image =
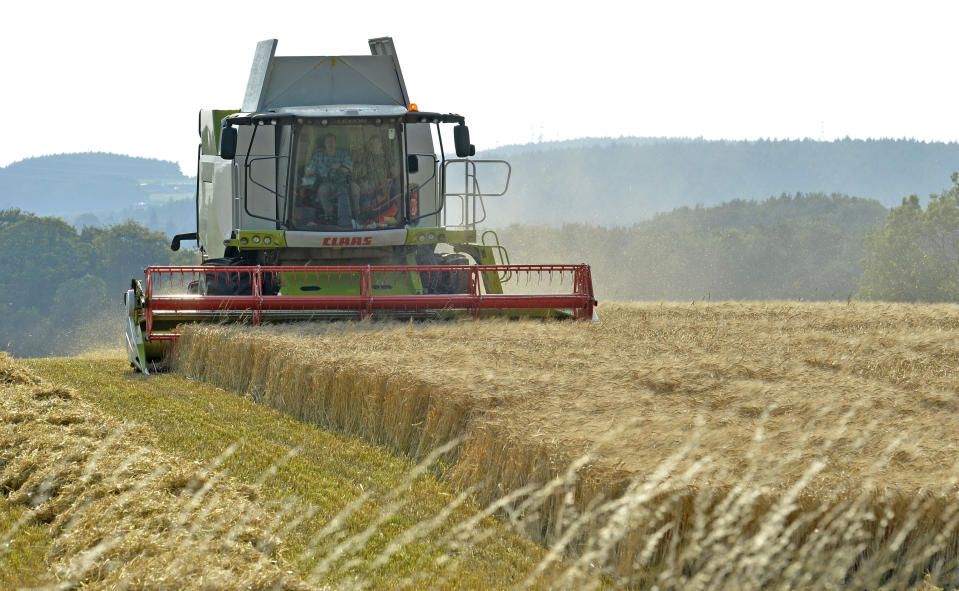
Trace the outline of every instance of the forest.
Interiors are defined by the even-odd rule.
[[[19,356],[31,356],[75,354],[95,346],[114,346],[119,343],[122,324],[122,292],[129,288],[131,277],[142,274],[143,267],[152,264],[191,264],[198,260],[195,252],[171,252],[167,236],[130,222],[104,228],[88,227],[80,231],[58,218],[38,216],[13,209],[0,211],[0,251],[5,255],[0,260],[0,304],[5,310],[0,316],[0,348]]]
[[[840,195],[785,195],[760,202],[738,200],[713,207],[684,207],[626,227],[612,228],[583,224],[567,224],[560,227],[510,225],[497,232],[502,243],[510,248],[511,260],[521,263],[587,262],[592,266],[594,283],[600,298],[619,300],[717,300],[740,299],[843,300],[856,296],[866,235],[883,223],[887,210],[877,202]]]
[[[560,227],[510,225],[497,232],[502,243],[509,246],[513,263],[587,262],[591,265],[598,296],[615,300],[806,300],[845,300],[858,299],[906,302],[959,302],[959,177],[953,174],[953,187],[929,198],[925,208],[916,194],[902,199],[901,205],[888,210],[876,201],[835,194],[794,194],[758,201],[737,200],[712,207],[683,207],[630,226],[611,228],[585,224],[566,224]]]

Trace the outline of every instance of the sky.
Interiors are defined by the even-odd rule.
[[[43,2],[7,3],[0,43],[4,64],[0,106],[7,117],[0,149],[0,167],[29,156],[86,151],[102,151],[176,161],[188,176],[196,173],[197,115],[200,108],[240,108],[257,41],[278,38],[277,55],[367,55],[369,37],[392,36],[411,98],[423,110],[465,114],[478,151],[505,145],[589,137],[701,137],[707,139],[814,138],[911,138],[928,141],[959,141],[955,33],[959,10],[957,2],[764,1],[504,2],[363,1],[261,2]]]

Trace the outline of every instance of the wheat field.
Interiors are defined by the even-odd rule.
[[[920,585],[958,585],[959,507],[957,500],[959,306],[847,303],[695,303],[687,304],[603,304],[599,323],[497,321],[413,324],[370,323],[271,327],[187,326],[172,362],[178,372],[235,390],[304,420],[358,435],[417,460],[449,440],[461,441],[446,457],[444,477],[488,503],[507,497],[506,513],[521,513],[525,533],[582,566],[598,570],[620,584],[653,588],[903,588]]]

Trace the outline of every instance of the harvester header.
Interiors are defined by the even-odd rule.
[[[132,366],[146,373],[178,334],[176,326],[184,322],[241,319],[254,323],[327,318],[498,316],[593,318],[595,301],[587,265],[512,265],[493,231],[476,229],[486,218],[485,199],[505,195],[512,170],[507,161],[476,159],[465,118],[458,114],[420,111],[411,105],[391,38],[370,39],[371,56],[275,56],[277,40],[259,42],[241,108],[200,110],[195,231],[175,235],[170,248],[177,250],[183,241],[197,241],[203,264],[189,267],[148,267],[143,282],[135,279],[125,297],[128,313],[126,334]],[[455,158],[446,157],[443,128],[452,124]]]

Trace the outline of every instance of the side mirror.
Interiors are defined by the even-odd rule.
[[[407,156],[407,170],[409,174],[413,174],[417,173],[419,169],[418,160],[418,155],[412,154]]]
[[[228,125],[221,128],[219,151],[220,158],[230,160],[235,159],[237,143],[237,130],[232,126]]]
[[[198,235],[196,232],[190,233],[178,234],[173,237],[170,247],[172,251],[178,251],[180,247],[181,240],[198,240]]]
[[[464,158],[472,155],[475,153],[475,149],[471,150],[472,147],[470,143],[469,128],[465,125],[459,124],[454,127],[454,140],[456,155],[460,158]]]

